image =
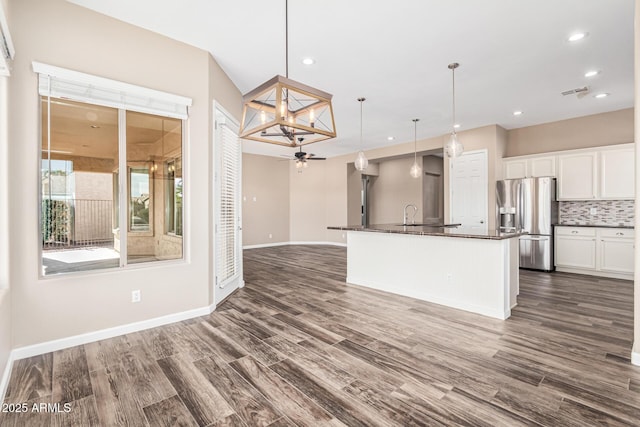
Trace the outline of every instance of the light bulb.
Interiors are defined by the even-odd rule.
[[[452,132],[450,138],[445,147],[445,151],[448,157],[453,158],[460,156],[463,153],[464,149],[463,145],[459,141],[455,132]]]
[[[281,104],[280,113],[281,113],[281,117],[284,118],[286,117],[287,105],[286,100],[283,100]]]
[[[303,167],[302,165],[302,162],[299,160],[297,160],[295,166],[298,170],[299,169]]]
[[[368,166],[368,161],[362,150],[358,152],[356,159],[354,163],[355,166],[358,171],[364,171]]]
[[[310,126],[313,127],[314,127],[315,117],[315,113],[313,109],[311,109],[309,113],[309,118]]]
[[[420,167],[417,162],[417,160],[414,160],[414,162],[410,170],[410,176],[414,178],[418,178],[421,177],[422,173],[422,169]]]
[[[308,168],[308,163],[307,161],[304,161],[302,162],[303,168]]]
[[[265,111],[261,111],[261,123],[264,124],[266,123],[266,115]]]

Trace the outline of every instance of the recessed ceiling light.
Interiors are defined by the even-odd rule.
[[[395,139],[394,136],[388,136],[387,139],[389,141],[393,141]]]
[[[523,114],[523,111],[517,110],[518,111],[514,111],[513,114],[515,116],[519,116]]]
[[[590,70],[583,75],[588,78],[593,77],[599,74],[601,72],[597,70]]]
[[[454,127],[456,129],[460,128],[461,125],[459,124],[454,124],[453,128]]]
[[[579,32],[572,34],[568,39],[569,42],[575,42],[581,40],[587,36],[589,34],[587,33],[582,32]]]
[[[312,65],[316,62],[315,61],[313,58],[307,57],[303,59],[302,62],[305,65]]]
[[[600,94],[596,94],[594,97],[598,99],[604,98],[610,95],[608,94],[610,93],[598,93]]]

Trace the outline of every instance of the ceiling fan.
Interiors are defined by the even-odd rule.
[[[290,160],[295,160],[295,164],[297,169],[305,168],[308,167],[307,160],[326,160],[326,157],[317,157],[311,153],[307,153],[302,151],[302,145],[300,145],[299,151],[294,153],[294,158],[290,158]],[[303,138],[299,138],[301,144]],[[291,156],[282,156],[289,158]]]

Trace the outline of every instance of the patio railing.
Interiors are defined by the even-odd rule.
[[[43,245],[43,250],[91,246],[108,246],[113,245],[113,204],[112,200],[64,199],[60,200],[52,199],[45,199],[42,203],[42,212],[41,221]]]

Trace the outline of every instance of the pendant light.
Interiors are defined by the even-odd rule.
[[[463,152],[464,148],[462,144],[458,139],[455,129],[455,85],[455,69],[459,67],[460,63],[452,63],[447,66],[452,72],[452,132],[449,138],[449,140],[445,146],[445,151],[448,157],[453,158],[460,156]]]
[[[356,159],[354,163],[355,167],[358,171],[364,171],[368,166],[368,161],[362,149],[363,143],[363,134],[362,130],[363,126],[363,103],[367,98],[361,97],[357,99],[360,103],[360,150],[357,155]]]
[[[410,176],[414,178],[420,178],[422,173],[422,169],[419,165],[417,161],[417,122],[420,120],[416,118],[416,119],[411,120],[414,122],[414,162],[410,170]]]
[[[277,75],[243,96],[243,110],[239,137],[246,139],[292,147],[316,142],[336,137],[335,123],[331,101],[333,95],[302,83],[289,79],[289,55],[288,0],[285,1],[285,76]]]

